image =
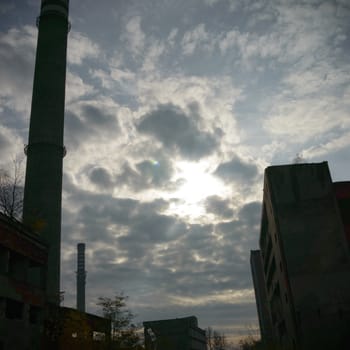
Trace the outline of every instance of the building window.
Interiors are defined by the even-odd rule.
[[[282,338],[286,333],[286,325],[284,320],[283,320],[279,323],[278,328],[279,337]]]
[[[11,299],[7,299],[6,302],[5,317],[8,319],[22,319],[23,315],[23,312],[24,304],[21,302],[16,301]]]
[[[343,318],[343,311],[340,307],[340,309],[338,309],[338,315],[340,320],[344,319]]]
[[[18,280],[25,281],[27,276],[27,273],[26,258],[12,251],[10,251],[9,258],[9,264],[8,269],[9,275],[13,278]]]
[[[44,269],[43,265],[40,264],[33,261],[29,261],[28,272],[28,283],[41,288],[44,286]]]
[[[0,273],[5,273],[5,275],[8,271],[8,250],[4,247],[0,246]]]
[[[29,314],[29,322],[32,324],[38,324],[40,319],[40,314],[41,310],[40,308],[36,306],[30,305]]]
[[[285,301],[288,305],[288,296],[286,292],[285,295]]]

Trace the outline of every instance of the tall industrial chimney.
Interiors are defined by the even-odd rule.
[[[49,247],[46,289],[48,301],[57,304],[59,303],[60,281],[60,252],[61,228],[62,157],[66,154],[63,142],[66,67],[67,36],[69,29],[68,14],[69,0],[42,0],[40,15],[37,19],[38,36],[34,78],[28,144],[25,149],[27,157],[23,210],[23,222],[38,232],[47,243]]]
[[[77,305],[77,310],[82,311],[80,312],[85,312],[85,285],[86,281],[85,260],[85,244],[83,243],[78,243],[77,246],[77,301],[76,299]]]

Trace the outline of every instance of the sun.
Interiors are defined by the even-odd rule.
[[[224,196],[227,191],[223,183],[212,174],[213,170],[213,165],[206,161],[198,162],[187,162],[181,161],[176,164],[177,171],[176,180],[180,181],[182,184],[176,191],[171,193],[171,197],[178,199],[172,202],[169,209],[171,212],[181,216],[185,216],[191,218],[197,218],[206,214],[204,204],[206,198],[213,195]]]

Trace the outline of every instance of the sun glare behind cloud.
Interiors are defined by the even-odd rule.
[[[178,201],[174,201],[169,207],[169,211],[180,216],[185,216],[189,218],[195,219],[205,214],[204,201],[207,197],[215,195],[220,196],[227,194],[227,190],[221,181],[211,174],[212,171],[211,166],[208,162],[178,162],[177,167],[178,171],[177,176],[177,180],[181,180],[184,182],[177,191],[172,193],[172,197],[178,199]]]

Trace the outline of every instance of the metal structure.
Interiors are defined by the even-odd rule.
[[[37,20],[38,34],[30,122],[29,141],[25,149],[27,160],[23,210],[23,222],[41,235],[49,247],[48,265],[46,289],[48,302],[59,304],[60,278],[61,211],[62,175],[63,158],[65,151],[63,140],[65,93],[66,67],[67,36],[69,29],[68,14],[69,0],[42,0],[40,15]]]
[[[85,260],[85,244],[83,243],[78,243],[77,246],[77,296],[76,294],[77,300],[76,298],[77,309],[81,312],[85,312],[85,287],[86,281]]]

